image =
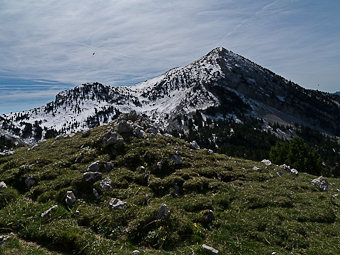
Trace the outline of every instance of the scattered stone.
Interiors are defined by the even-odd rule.
[[[98,172],[100,169],[100,162],[98,161],[94,162],[87,168],[88,173],[89,172]]]
[[[144,166],[140,166],[139,173],[144,173],[146,169]]]
[[[130,254],[133,255],[139,255],[140,253],[140,251],[139,250],[135,250]]]
[[[133,110],[129,112],[126,117],[127,117],[127,119],[135,122],[138,118],[138,115],[136,111],[134,110]]]
[[[0,184],[0,191],[1,191],[7,188],[7,186],[5,182],[1,181]]]
[[[214,154],[214,151],[212,149],[208,149],[208,153],[210,154]]]
[[[8,241],[9,237],[4,235],[0,235],[0,246],[4,244],[4,243]]]
[[[212,210],[209,210],[209,211],[205,213],[205,220],[210,223],[214,220],[214,214]]]
[[[103,168],[104,170],[108,172],[113,170],[114,168],[114,163],[112,162],[106,162],[108,163],[104,163]]]
[[[192,149],[196,149],[196,150],[200,149],[200,147],[196,141],[195,140],[190,143]]]
[[[219,254],[219,251],[215,249],[214,248],[204,244],[202,245],[202,249],[203,249],[208,252],[212,254]]]
[[[261,162],[267,166],[270,166],[272,164],[270,160],[265,159],[264,158]]]
[[[88,182],[95,182],[101,179],[102,177],[102,173],[98,172],[85,172],[83,175],[83,181]]]
[[[298,176],[299,174],[298,170],[294,169],[291,169],[290,172],[295,175]]]
[[[323,191],[327,192],[328,190],[328,183],[326,179],[322,176],[321,176],[317,178],[312,180],[312,184],[316,186],[322,191]]]
[[[137,138],[146,138],[147,136],[147,135],[141,128],[137,127],[136,129],[135,127],[134,134]]]
[[[30,189],[30,188],[36,184],[36,182],[35,178],[31,175],[29,176],[25,179],[25,182],[26,188]]]
[[[53,206],[47,210],[42,213],[41,212],[41,217],[44,217],[52,212],[52,211],[57,209],[58,207],[58,205],[55,205]]]
[[[284,164],[280,165],[280,168],[282,168],[288,172],[291,172],[291,170],[290,166],[286,165],[287,164]]]
[[[170,159],[176,164],[174,165],[181,165],[182,164],[182,160],[180,156],[176,154],[172,155]]]
[[[123,209],[127,206],[127,202],[125,202],[121,200],[116,198],[112,198],[109,203],[109,206],[111,210],[118,209]]]
[[[81,161],[84,157],[84,153],[82,153],[77,157],[76,158],[74,161],[74,163],[78,163],[81,162]]]
[[[260,168],[256,166],[255,165],[252,169],[252,170],[257,171],[261,171],[261,168]]]
[[[82,137],[84,138],[89,137],[91,133],[90,129],[88,129],[82,132]]]
[[[93,190],[93,194],[96,199],[98,199],[100,196],[98,192],[94,187]]]
[[[114,133],[110,131],[103,137],[102,144],[104,148],[105,148],[112,145],[115,149],[120,149],[124,144],[124,139],[116,133]]]
[[[105,178],[101,181],[100,181],[99,185],[102,190],[103,191],[107,191],[112,190],[111,182],[112,184],[112,182],[110,178],[107,177]]]
[[[174,193],[173,193],[175,197],[178,197],[180,193],[180,188],[177,184],[176,182],[174,185]]]
[[[277,171],[276,173],[278,177],[281,177],[281,173]]]
[[[158,211],[156,215],[156,219],[168,219],[170,216],[170,212],[166,204],[162,204]]]
[[[157,161],[157,166],[159,170],[161,170],[163,166],[163,161],[159,161],[158,163]]]
[[[65,201],[68,206],[73,206],[74,202],[75,204],[76,198],[74,194],[73,191],[67,191]]]
[[[37,144],[34,145],[26,150],[30,151],[32,150],[38,146],[38,144]]]
[[[125,120],[121,120],[116,127],[116,131],[121,134],[131,134],[133,130],[133,126],[128,122]]]
[[[147,174],[144,174],[143,178],[143,182],[147,184],[148,183],[150,178],[150,174],[149,173],[145,173]]]

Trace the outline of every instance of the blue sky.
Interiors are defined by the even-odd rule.
[[[151,78],[177,66],[183,66],[202,56],[215,47],[221,46],[238,53],[304,87],[331,92],[340,91],[340,79],[338,73],[340,69],[340,1],[334,0],[274,0],[170,0],[166,1],[146,0],[84,0],[80,1],[68,0],[0,0],[0,114],[40,106],[52,100],[57,92],[83,83],[96,81],[113,86],[131,84]]]

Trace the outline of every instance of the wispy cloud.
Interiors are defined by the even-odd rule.
[[[307,87],[312,87],[332,91],[338,89],[339,81],[336,70],[340,70],[340,29],[340,2],[328,0],[322,1],[290,0],[262,0],[258,1],[242,0],[192,0],[182,1],[128,0],[72,1],[68,0],[20,1],[12,1],[0,0],[0,73],[32,80],[44,79],[73,84],[96,81],[111,85],[129,84],[150,78],[176,66],[182,66],[205,54],[213,48],[219,46],[224,46]],[[58,88],[59,84],[44,82],[48,85]],[[0,76],[0,89],[5,84]],[[322,87],[315,87],[318,82]]]

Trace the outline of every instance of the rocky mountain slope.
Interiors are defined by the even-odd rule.
[[[49,139],[31,147],[18,148],[12,155],[0,156],[0,254],[86,254],[90,255],[115,254],[129,255],[134,254],[222,254],[339,254],[340,208],[339,194],[340,180],[332,178],[325,179],[292,170],[287,166],[274,165],[267,160],[258,162],[235,158],[202,149],[181,139],[150,132],[142,132],[142,129],[152,131],[152,127],[142,126],[144,122],[129,114],[130,125],[122,118],[107,125],[95,128],[90,131]]]
[[[291,125],[295,123],[309,127],[331,135],[340,136],[340,98],[336,95],[305,89],[283,78],[243,57],[223,48],[216,48],[200,59],[182,68],[175,68],[153,79],[132,86],[110,87],[98,83],[84,84],[73,89],[61,92],[56,97],[55,101],[49,103],[45,106],[26,111],[0,115],[0,128],[9,135],[22,138],[29,143],[33,143],[42,139],[55,136],[59,134],[75,132],[107,123],[118,117],[121,112],[125,113],[133,110],[148,117],[156,127],[170,132],[176,130],[188,130],[190,118],[194,115],[200,114],[204,122],[208,119],[213,122],[220,119],[241,122],[246,117],[250,117],[263,120],[267,123],[278,123],[282,125]]]

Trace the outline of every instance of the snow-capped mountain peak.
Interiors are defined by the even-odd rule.
[[[145,116],[158,127],[164,129],[181,129],[187,119],[194,114],[200,113],[204,118],[217,119],[237,119],[241,116],[249,116],[283,124],[299,123],[318,129],[327,133],[340,135],[340,122],[339,97],[325,93],[303,89],[299,86],[237,54],[218,46],[206,55],[186,66],[174,68],[155,78],[130,86],[111,87],[98,83],[86,83],[69,90],[63,91],[57,94],[55,100],[44,106],[34,109],[0,116],[0,126],[2,132],[23,138],[27,141],[33,142],[62,133],[75,132],[107,123],[118,117],[120,113],[134,111]]]

